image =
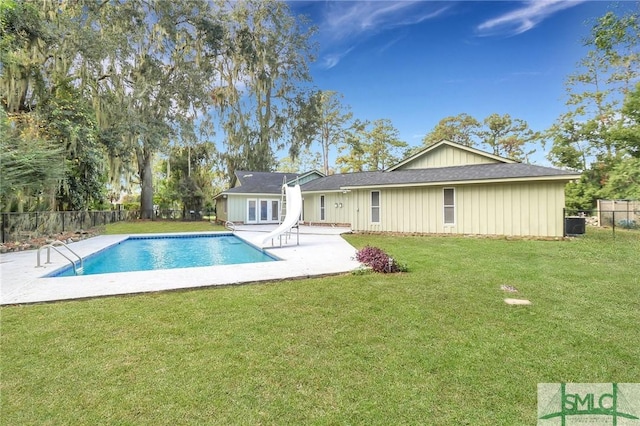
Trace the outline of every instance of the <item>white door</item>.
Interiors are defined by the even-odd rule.
[[[256,199],[248,199],[247,202],[247,218],[246,223],[250,224],[254,224],[257,223],[257,206],[258,204]]]
[[[279,200],[271,200],[271,212],[270,216],[272,221],[277,222],[279,221],[279,210],[280,212],[279,205],[280,204]]]
[[[264,223],[268,222],[269,216],[269,204],[268,200],[260,200],[260,217],[259,222]]]
[[[260,199],[258,203],[259,207],[259,212],[258,223],[277,223],[279,219],[279,207],[280,201],[271,199]]]

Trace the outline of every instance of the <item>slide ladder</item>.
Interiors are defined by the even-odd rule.
[[[283,183],[281,189],[281,198],[280,209],[279,220],[278,225],[282,224],[286,216],[286,188],[287,184],[286,177],[287,176],[283,177]]]
[[[74,274],[78,275],[83,273],[83,259],[65,243],[61,241],[57,240],[49,244],[42,246],[38,249],[37,256],[37,263],[36,267],[42,267],[41,262],[41,258],[40,254],[43,249],[47,249],[47,259],[46,264],[51,264],[50,257],[51,249],[53,249],[60,254],[71,263],[74,270]],[[77,258],[79,262],[79,268],[76,264],[76,261],[72,259],[56,247],[61,246],[65,248]]]

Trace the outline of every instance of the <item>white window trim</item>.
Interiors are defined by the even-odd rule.
[[[443,188],[442,197],[443,195],[443,225],[446,227],[452,227],[456,226],[456,192],[455,188],[451,187],[446,187],[448,188]],[[453,190],[453,204],[449,205],[445,204],[445,190]],[[446,222],[446,208],[453,208],[453,222]]]
[[[377,190],[373,191],[370,191],[370,219],[372,224],[380,224],[381,222],[381,191]],[[374,193],[378,193],[378,205],[376,206],[373,205],[372,194]],[[378,214],[378,220],[374,222],[373,215],[374,208],[377,208]]]
[[[319,220],[322,221],[326,221],[326,198],[324,194],[323,194],[319,196]]]

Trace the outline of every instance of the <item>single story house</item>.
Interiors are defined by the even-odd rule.
[[[282,194],[283,184],[293,185],[297,183],[301,185],[309,181],[325,176],[321,172],[314,170],[303,174],[274,172],[235,171],[236,181],[235,186],[215,196],[216,206],[216,216],[219,223],[228,221],[238,224],[264,224],[279,223],[281,210],[284,202]]]
[[[446,141],[442,141],[424,149],[385,171],[360,172],[323,176],[318,172],[311,172],[300,181],[303,199],[302,221],[313,224],[341,224],[350,226],[354,231],[368,232],[425,233],[558,237],[564,235],[564,189],[567,182],[581,178],[579,173],[554,168],[520,163],[469,147]],[[272,202],[275,209],[283,181],[282,174],[273,173],[274,179],[279,176],[279,184],[268,198],[266,194],[248,195],[251,188],[244,183],[219,195],[218,200],[226,195],[227,202],[232,195],[244,191],[241,204],[233,208],[234,215],[229,214],[231,207],[218,208],[218,215],[221,220],[239,221],[243,223],[260,223],[262,216],[255,213],[257,204],[251,204],[250,199],[260,203],[263,198]],[[276,222],[277,215],[269,217],[267,204],[267,217]]]

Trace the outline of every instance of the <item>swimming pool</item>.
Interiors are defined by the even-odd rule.
[[[82,275],[103,274],[107,273],[141,271],[250,263],[278,261],[278,259],[258,249],[232,234],[196,234],[189,235],[136,236],[128,238],[118,243],[85,258]],[[56,270],[44,277],[62,277],[75,275],[73,268],[70,264],[64,268]]]

